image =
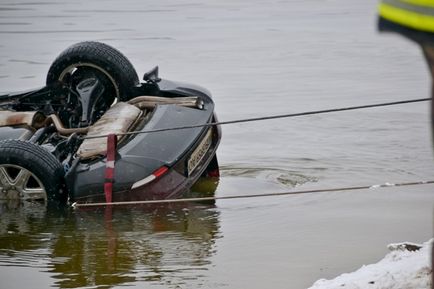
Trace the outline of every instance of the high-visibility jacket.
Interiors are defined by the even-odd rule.
[[[412,29],[430,33],[434,33],[434,0],[383,0],[379,5],[379,13],[382,18],[393,23]]]

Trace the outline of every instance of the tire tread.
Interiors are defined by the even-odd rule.
[[[48,72],[46,81],[47,85],[58,81],[58,77],[66,67],[72,64],[83,62],[89,62],[101,66],[109,72],[115,80],[122,91],[120,93],[121,100],[124,100],[129,97],[126,94],[130,93],[132,87],[139,85],[139,79],[133,66],[129,60],[118,50],[104,43],[93,41],[86,41],[74,44],[63,51],[53,62]]]

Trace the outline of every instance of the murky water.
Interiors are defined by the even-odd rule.
[[[57,55],[70,44],[85,40],[103,41],[121,50],[132,61],[140,75],[157,64],[162,77],[197,83],[212,90],[220,120],[304,111],[424,97],[429,93],[428,73],[419,50],[415,45],[395,35],[379,35],[375,28],[376,1],[337,0],[271,1],[250,0],[165,1],[62,1],[0,0],[0,92],[22,90],[43,85],[48,67]],[[127,208],[93,211],[54,211],[37,204],[2,203],[0,213],[0,288],[76,288],[115,288],[126,285],[139,288],[305,288],[319,278],[328,278],[376,261],[385,254],[385,245],[391,242],[404,241],[423,242],[432,236],[433,185],[286,197],[219,201],[214,205],[197,204]],[[288,190],[393,183],[434,179],[434,169],[429,131],[427,102],[408,105],[256,123],[225,126],[218,154],[223,169],[216,196],[284,191]]]

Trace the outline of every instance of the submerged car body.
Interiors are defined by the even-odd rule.
[[[137,83],[136,76],[132,75],[131,68],[124,68],[129,62],[116,50],[99,42],[83,42],[70,47],[57,58],[50,69],[46,86],[40,89],[21,93],[0,95],[0,198],[12,198],[62,200],[69,199],[76,202],[96,202],[141,200],[175,198],[187,190],[203,175],[218,177],[219,173],[216,152],[221,136],[220,126],[212,125],[215,121],[214,106],[210,93],[205,89],[198,86],[160,79],[156,68],[145,74],[143,83]],[[118,135],[114,159],[109,159],[108,134]],[[109,53],[117,57],[113,66],[113,57],[103,58]],[[170,128],[191,127],[180,129]]]

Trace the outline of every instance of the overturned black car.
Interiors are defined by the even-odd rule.
[[[221,136],[220,126],[209,124],[216,122],[213,103],[210,93],[205,89],[197,86],[159,79],[157,67],[144,75],[144,82],[140,83],[134,68],[127,58],[114,48],[99,42],[81,42],[69,47],[56,58],[49,69],[45,87],[27,92],[0,95],[0,199],[44,200],[62,202],[68,200],[81,203],[160,199],[174,198],[186,191],[202,176],[219,177],[219,171],[216,152]],[[194,126],[196,127],[173,130],[152,131],[169,128]]]

